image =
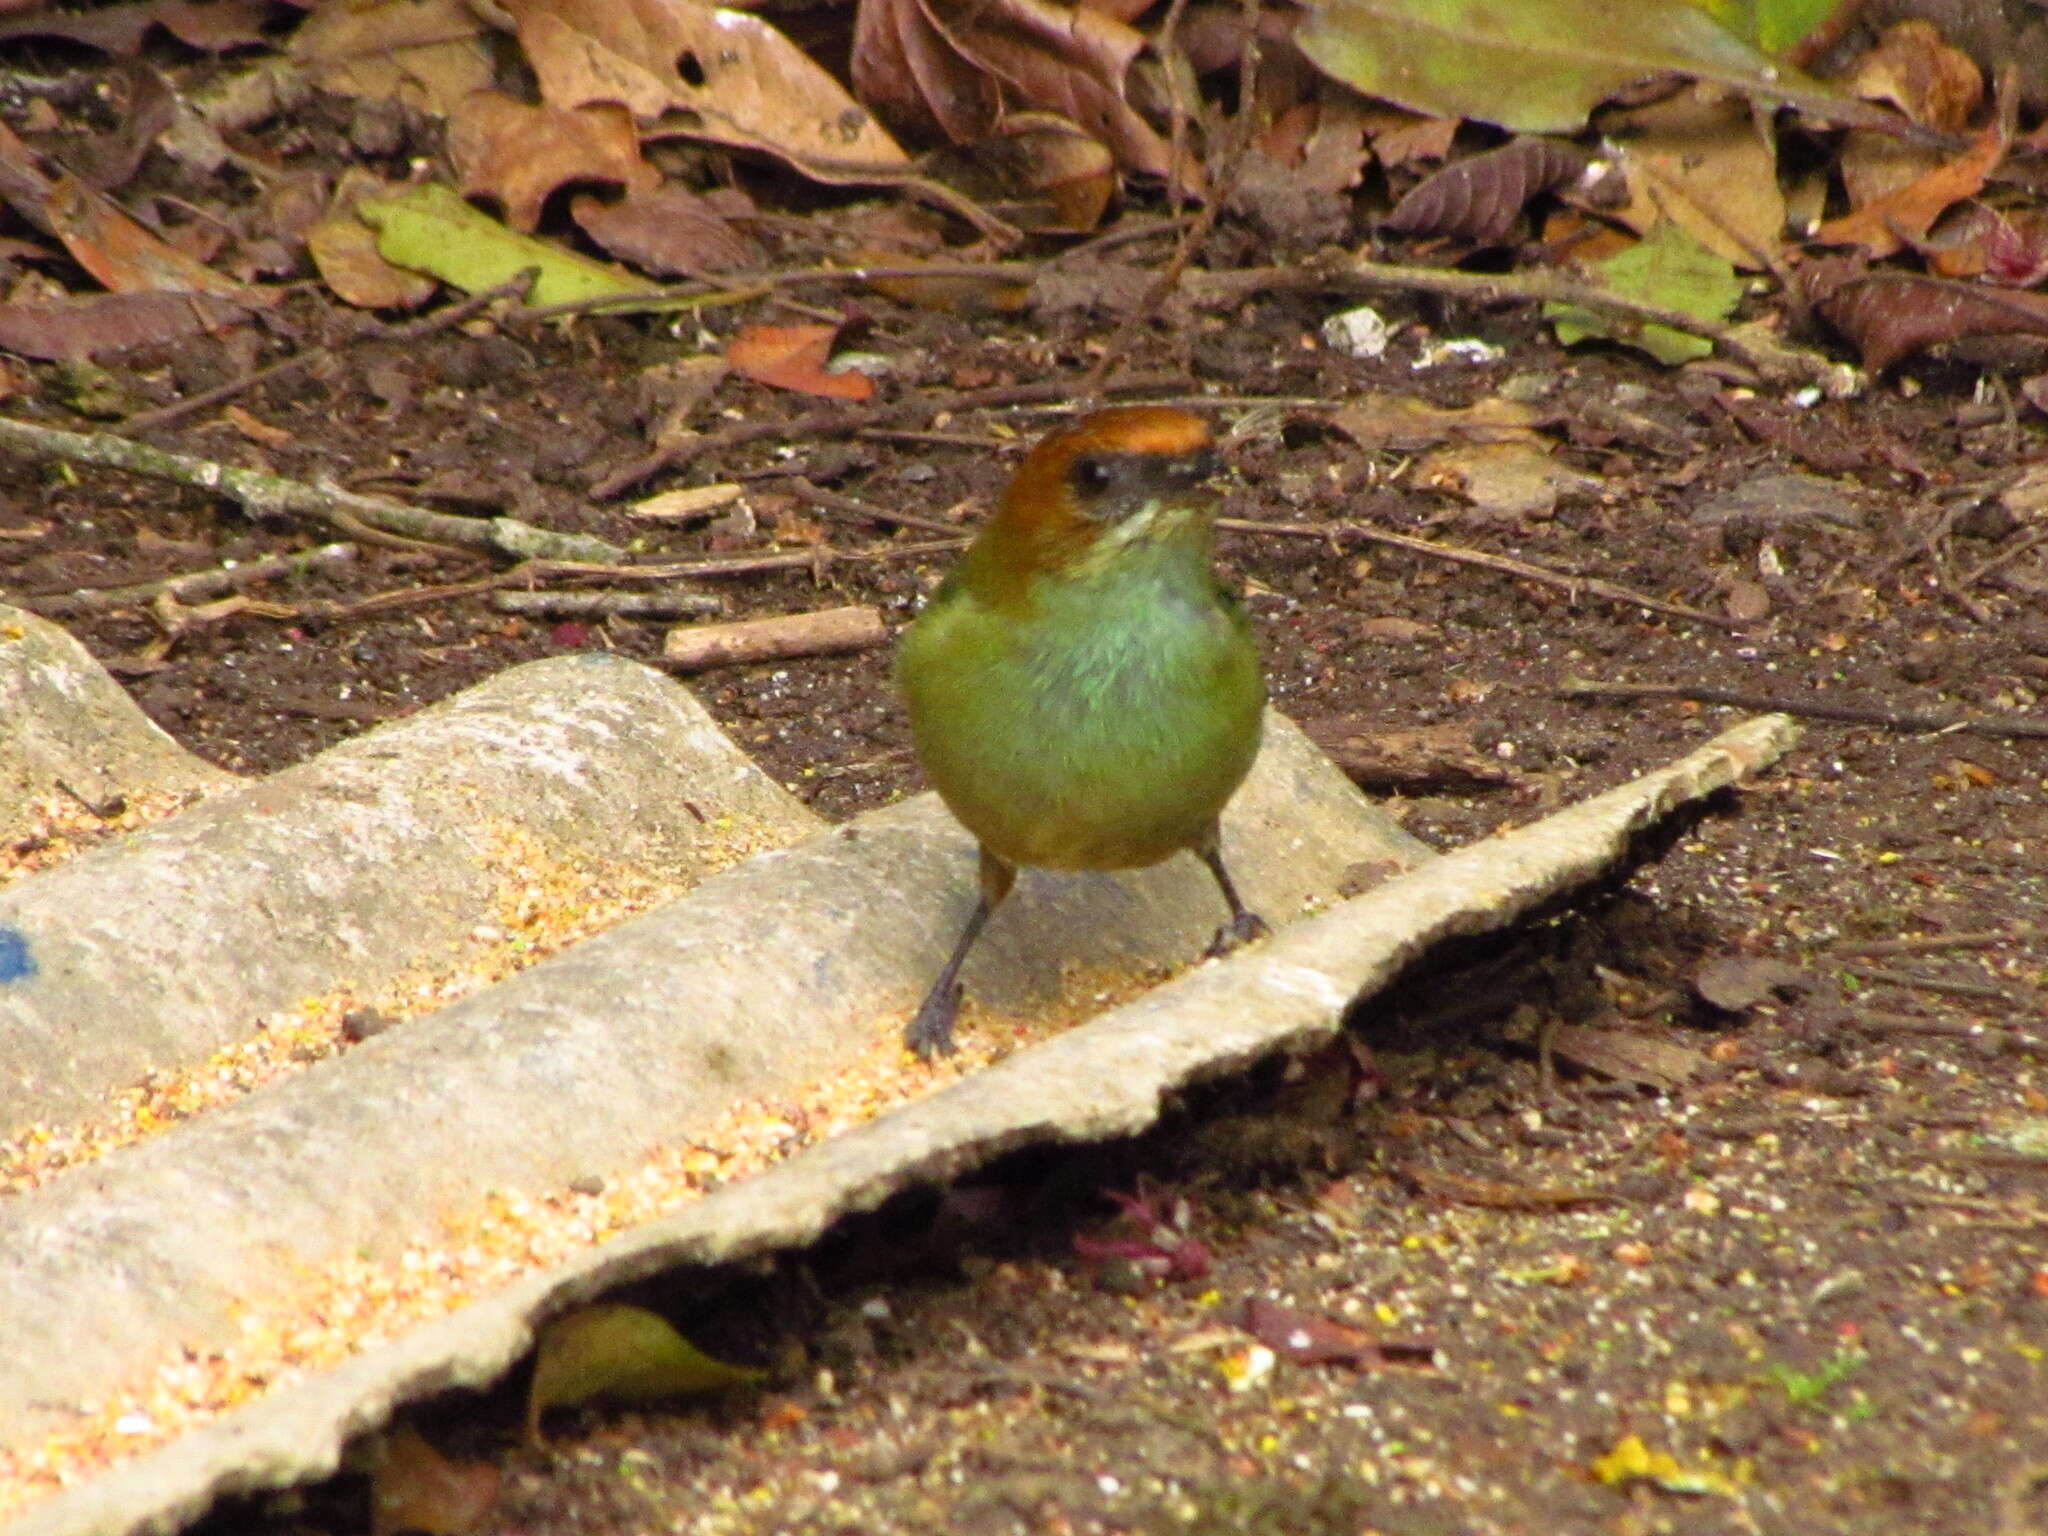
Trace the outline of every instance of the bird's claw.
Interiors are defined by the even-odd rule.
[[[1205,953],[1205,958],[1217,958],[1228,954],[1244,944],[1270,936],[1271,930],[1268,924],[1256,914],[1249,911],[1240,911],[1219,929]]]
[[[905,1032],[905,1045],[922,1060],[927,1061],[954,1053],[953,1027],[963,992],[962,985],[936,988],[927,995]]]

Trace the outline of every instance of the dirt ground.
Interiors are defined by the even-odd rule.
[[[730,1402],[555,1414],[544,1451],[520,1446],[515,1395],[436,1405],[428,1436],[505,1474],[487,1529],[506,1532],[1034,1532],[2024,1531],[2048,1528],[2048,760],[2041,739],[1813,720],[1798,753],[1615,888],[1504,946],[1452,957],[1356,1022],[1375,1062],[1354,1095],[1271,1069],[1203,1092],[1143,1144],[1023,1160],[941,1200],[904,1202],[774,1271],[665,1295],[729,1353],[775,1366],[773,1386]],[[1670,683],[1916,714],[2041,718],[2048,664],[2048,510],[2006,491],[2048,452],[2044,422],[1965,362],[1921,363],[1855,399],[1796,407],[1612,352],[1561,353],[1526,313],[1388,301],[1400,329],[1384,357],[1354,361],[1316,341],[1329,305],[1288,295],[1145,334],[1131,366],[1177,367],[1230,436],[1235,516],[1322,525],[1349,518],[1735,616],[1725,628],[1366,542],[1226,533],[1223,561],[1249,594],[1277,704],[1337,742],[1437,727],[1426,762],[1379,772],[1405,825],[1439,847],[1472,841],[1681,754],[1739,711],[1674,701],[1592,702],[1559,694],[1564,680]],[[132,410],[328,338],[335,360],[152,437],[162,446],[471,512],[496,508],[670,558],[815,550],[816,568],[717,581],[732,618],[867,602],[904,622],[949,559],[893,552],[932,535],[825,514],[787,490],[792,475],[882,508],[971,524],[1053,410],[934,411],[903,433],[791,434],[698,462],[680,482],[742,481],[748,510],[685,526],[633,521],[588,486],[645,451],[636,379],[701,342],[615,319],[346,345],[347,317],[303,288],[253,358],[211,341],[125,361],[106,381]],[[66,618],[180,741],[235,771],[270,771],[518,662],[583,645],[655,660],[660,625],[511,617],[465,584],[492,567],[446,551],[365,545],[354,563],[248,594],[279,608],[190,616],[171,647],[146,608]],[[0,595],[21,603],[308,547],[327,536],[134,478],[0,461]],[[691,683],[737,738],[800,796],[839,818],[918,787],[885,650],[708,672]],[[1592,479],[1540,516],[1493,513],[1330,430],[1314,406],[1370,389],[1460,406],[1506,392],[1555,417],[1560,459]],[[884,396],[1082,377],[1107,329],[927,314],[866,298],[870,348],[895,361]],[[1140,1176],[1190,1203],[1208,1274],[1158,1281],[1132,1261],[1083,1257]],[[363,1479],[221,1515],[218,1528],[346,1532],[369,1520]],[[1345,1321],[1383,1344],[1304,1352],[1280,1330],[1271,1362],[1234,1323],[1254,1298]],[[83,430],[79,381],[39,367],[9,412]],[[792,419],[817,404],[728,379],[705,421]],[[404,606],[338,618],[315,607],[441,586]],[[1421,364],[1429,341],[1470,335],[1499,355]],[[741,316],[703,317],[713,342]]]

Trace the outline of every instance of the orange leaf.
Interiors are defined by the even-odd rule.
[[[859,372],[830,373],[825,370],[839,327],[823,324],[799,326],[749,325],[728,343],[727,362],[738,372],[758,382],[775,387],[820,396],[859,402],[869,400],[874,392],[874,380]]]
[[[1923,239],[1940,215],[1957,202],[1975,195],[2004,155],[2008,144],[1997,124],[1986,128],[1966,153],[1920,177],[1888,195],[1821,226],[1813,238],[1821,244],[1862,246],[1875,258],[1890,256],[1909,243]]]

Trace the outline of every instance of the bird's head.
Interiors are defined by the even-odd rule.
[[[1223,468],[1207,423],[1192,414],[1173,408],[1138,406],[1101,410],[1043,438],[1016,471],[995,513],[967,558],[972,577],[993,593],[1022,592],[1036,576],[1081,574],[1144,548],[1176,543],[1189,544],[1205,560],[1218,497],[1207,485]]]

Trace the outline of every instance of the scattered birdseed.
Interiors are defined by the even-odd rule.
[[[37,1447],[0,1448],[0,1520],[131,1457],[163,1445],[268,1392],[288,1387],[351,1356],[783,1161],[809,1145],[846,1132],[1154,987],[1165,974],[1092,974],[1070,973],[1061,995],[1075,1001],[1052,1011],[1023,1016],[992,1013],[972,1003],[963,1011],[960,1052],[933,1065],[919,1063],[900,1042],[907,1014],[877,1019],[877,1039],[852,1062],[789,1097],[735,1102],[697,1138],[656,1148],[638,1167],[608,1174],[594,1192],[579,1192],[587,1177],[540,1194],[497,1192],[391,1255],[344,1255],[308,1273],[291,1292],[248,1298],[235,1316],[236,1339],[220,1350],[191,1348],[104,1400],[84,1404]],[[327,1000],[316,1026],[338,1034],[341,1014],[359,1002]],[[131,1140],[146,1133],[124,1126]]]

